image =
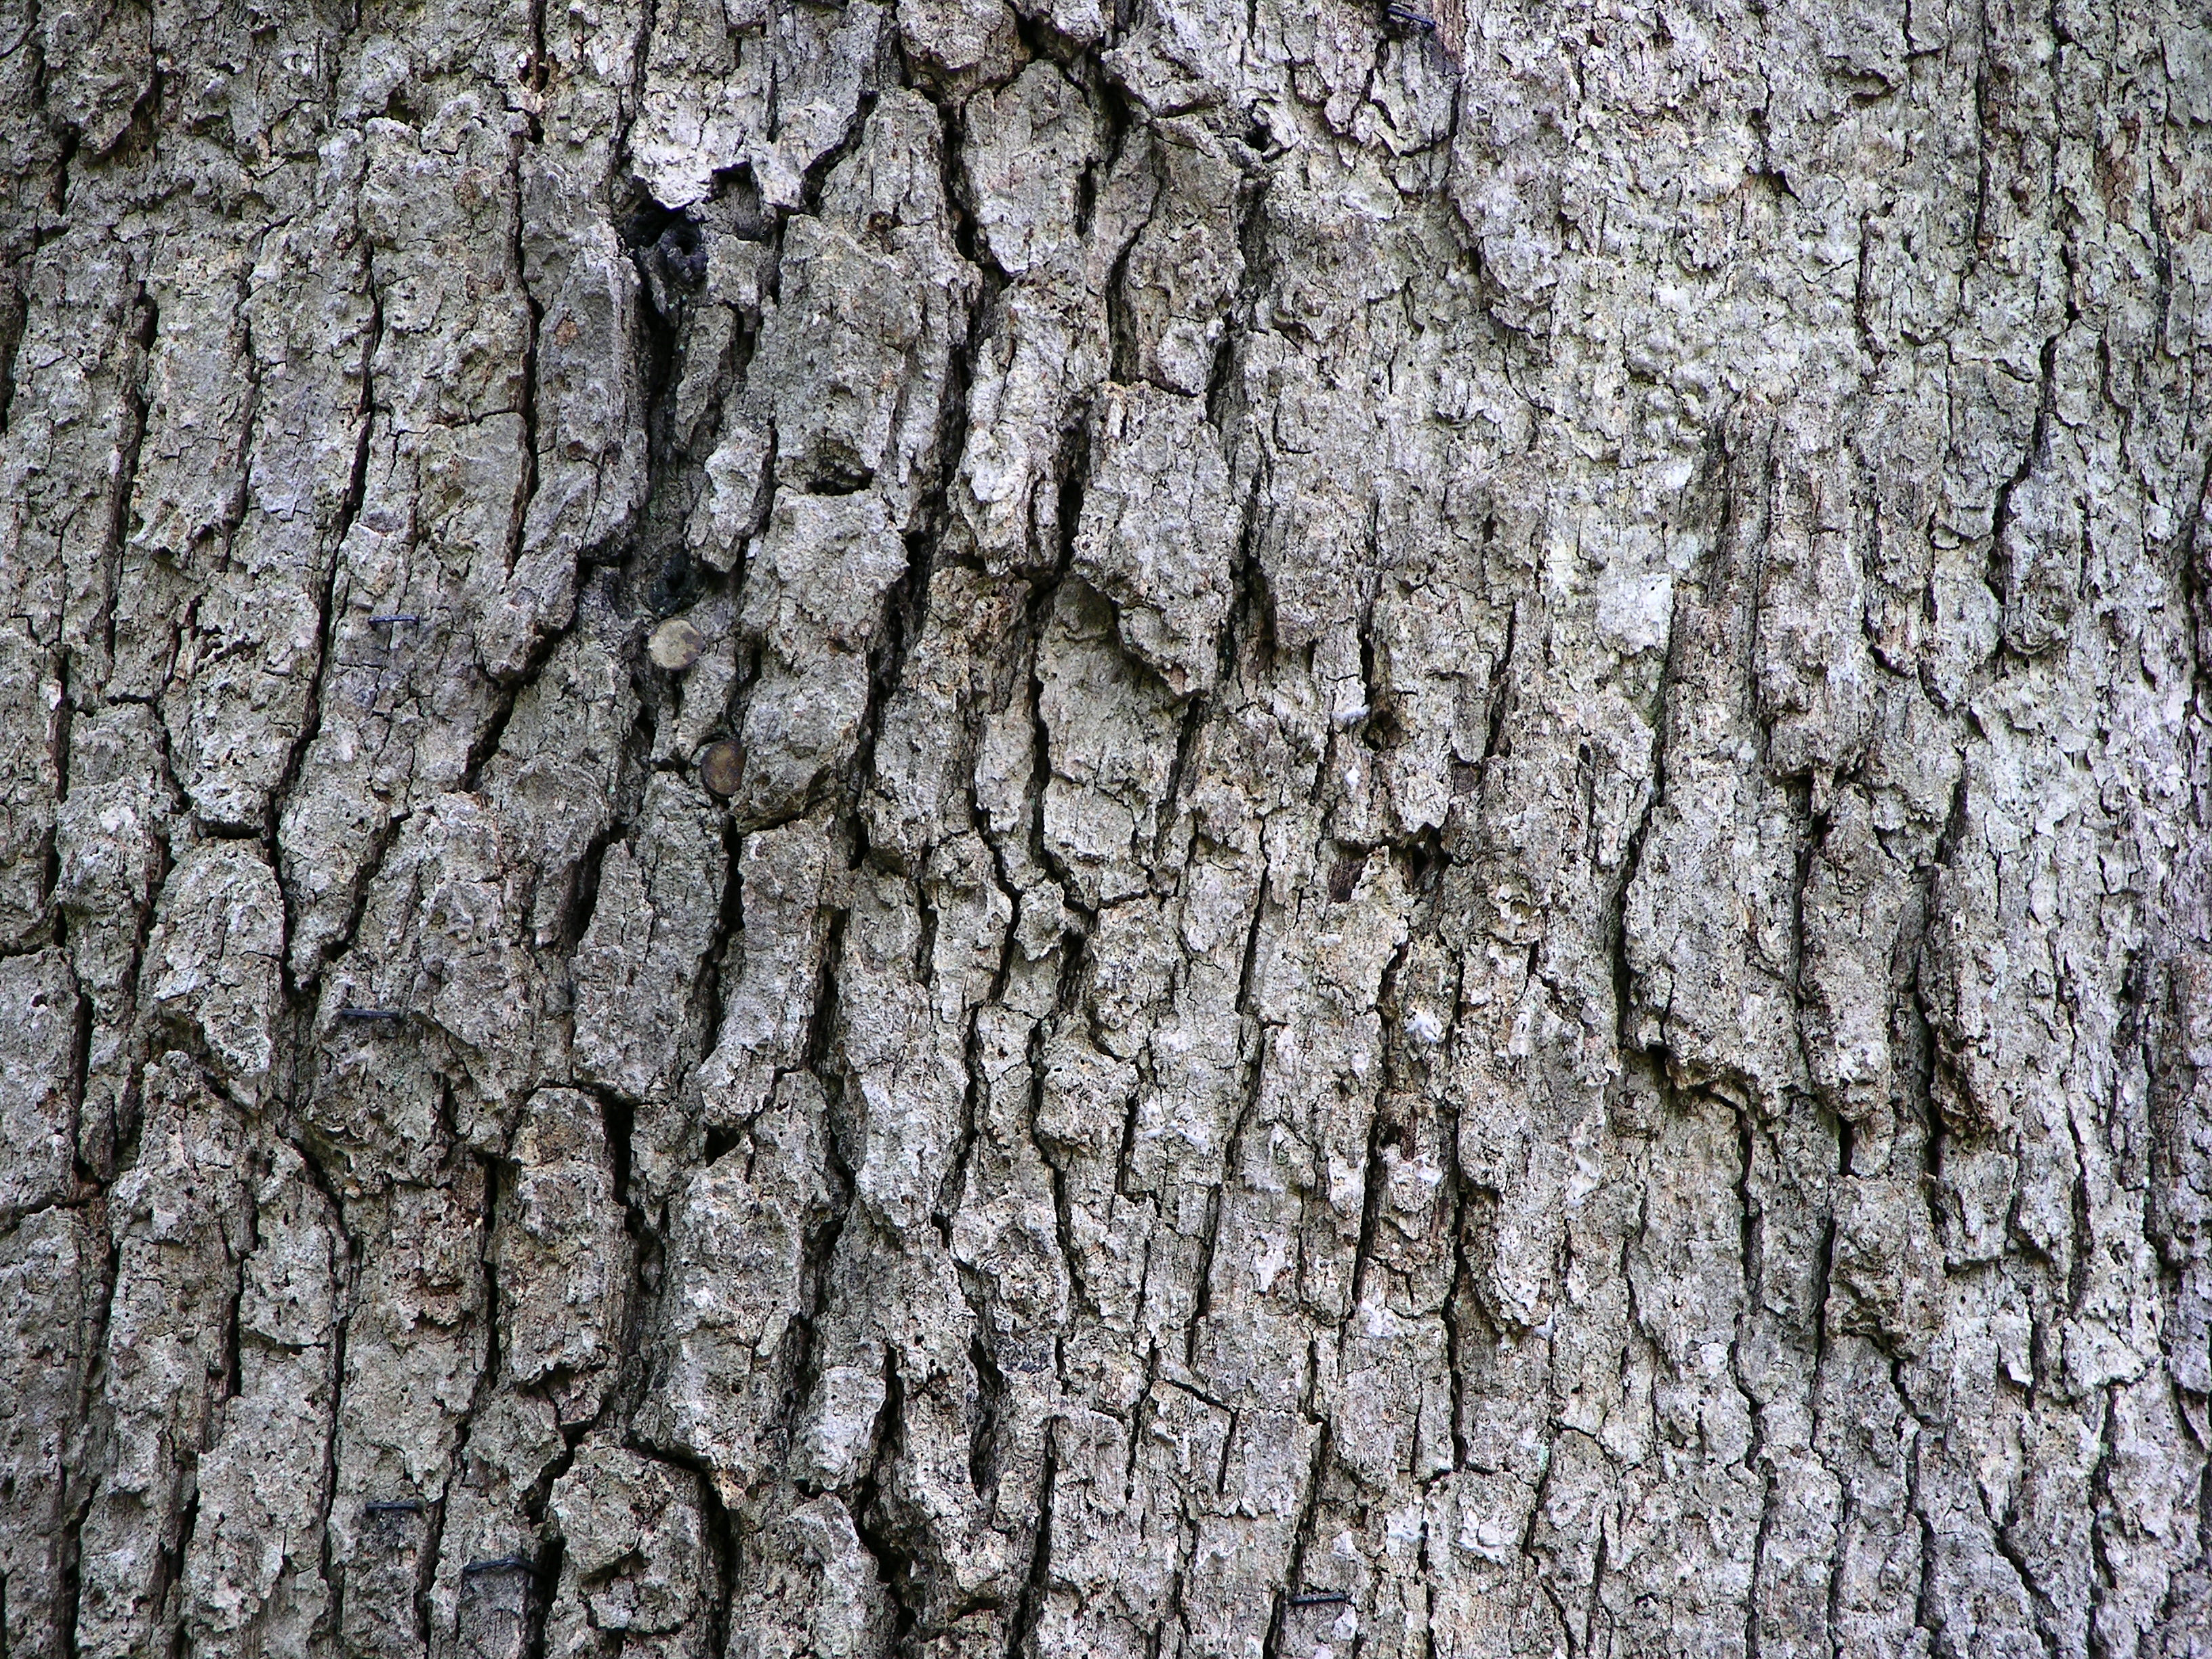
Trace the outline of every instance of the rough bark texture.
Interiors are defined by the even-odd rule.
[[[2198,1655],[2212,1652],[2212,27],[2185,0],[1447,3],[1427,27],[1346,0],[0,0],[0,1620],[5,1658],[398,1654],[744,1659]]]

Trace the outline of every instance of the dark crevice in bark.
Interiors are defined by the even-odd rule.
[[[1929,982],[1935,969],[1930,960],[1937,918],[1936,896],[1942,878],[1954,864],[1968,824],[1966,776],[1963,769],[1954,785],[1947,822],[1929,862],[1917,872],[1921,931],[1909,995],[1904,1005],[1911,1015],[1911,1092],[1923,1142],[1921,1150],[1926,1200],[1935,1208],[1949,1129],[1936,1095],[1939,1078],[1948,1082],[1954,1095],[1962,1093],[1965,1086],[1947,1052],[1948,1038],[1937,1024],[1940,988]],[[1949,1230],[1939,1209],[1932,1218],[1938,1238]]]
[[[841,988],[837,974],[848,912],[841,909],[831,913],[817,971],[817,976],[811,1008],[800,1045],[805,1069],[814,1076],[834,1108],[843,1092],[843,1072],[831,1063],[840,1010]]]
[[[1639,873],[1647,838],[1667,791],[1667,756],[1677,640],[1680,638],[1680,607],[1686,601],[1678,599],[1661,673],[1658,708],[1651,732],[1651,774],[1636,823],[1627,837],[1605,908],[1605,930],[1614,1004],[1616,1043],[1624,1053],[1636,1048],[1636,975],[1629,955],[1628,906]]]
[[[1213,1262],[1218,1243],[1225,1178],[1213,1185],[1208,1194],[1206,1217],[1200,1241],[1193,1278],[1194,1291],[1191,1313],[1184,1331],[1184,1364],[1196,1370],[1200,1340],[1212,1310]],[[1241,1137],[1232,1136],[1229,1144],[1232,1159]]]
[[[1039,1128],[1046,1084],[1045,1051],[1051,1021],[1039,1020],[1031,1028],[1028,1048],[1028,1130],[1030,1140],[1048,1173],[1052,1192],[1056,1242],[1073,1298],[1079,1310],[1094,1319],[1103,1312],[1097,1295],[1086,1281],[1074,1232],[1073,1201],[1068,1188],[1068,1171],[1062,1159],[1054,1158],[1047,1138]],[[1127,1144],[1133,1133],[1134,1091],[1123,1124],[1125,1169]]]
[[[640,110],[643,107],[652,63],[652,46],[658,26],[662,0],[640,0],[636,33],[632,37],[630,64],[631,76],[627,98],[618,103],[615,133],[607,152],[611,163],[605,183],[609,217],[618,220],[634,204],[635,196],[641,192],[641,185],[634,175],[625,175],[619,169],[632,155],[630,140]]]
[[[532,96],[525,105],[527,139],[532,145],[544,143],[542,105],[550,74],[546,44],[546,0],[528,0],[528,55],[518,79]]]
[[[2054,333],[2043,341],[2039,356],[2039,366],[2036,406],[2030,433],[2016,470],[1997,486],[1991,514],[1988,559],[1984,580],[1997,604],[2001,621],[1999,650],[2011,649],[2015,622],[2014,574],[2006,540],[2014,518],[2013,503],[2015,494],[2051,456],[2051,424],[2056,414],[2057,381],[2057,349],[2061,334]]]
[[[896,1609],[894,1631],[885,1653],[902,1657],[912,1652],[921,1614],[915,1598],[927,1595],[927,1585],[921,1581],[921,1564],[910,1540],[890,1525],[884,1510],[883,1483],[885,1468],[903,1455],[904,1386],[893,1347],[885,1346],[885,1395],[875,1424],[869,1463],[852,1498],[847,1501],[861,1546],[875,1562],[879,1581],[889,1592]]]
[[[545,308],[528,286],[523,204],[525,189],[520,154],[513,173],[516,207],[510,247],[515,283],[522,298],[526,320],[519,369],[522,474],[513,509],[505,557],[505,574],[511,580],[525,552],[529,516],[539,487],[539,429],[537,382],[539,357],[539,337]],[[531,0],[533,31],[532,67],[542,55],[543,0]],[[526,118],[534,130],[538,119],[533,112]]]
[[[1152,855],[1156,864],[1164,863],[1181,817],[1178,810],[1188,771],[1190,759],[1212,712],[1212,698],[1202,690],[1188,698],[1178,723],[1176,747],[1159,806],[1154,833]]]
[[[1225,324],[1209,371],[1205,403],[1206,419],[1219,434],[1231,432],[1234,411],[1243,403],[1235,374],[1247,340],[1254,330],[1255,312],[1271,277],[1266,199],[1272,179],[1270,171],[1236,154],[1239,147],[1231,145],[1230,153],[1244,173],[1235,209],[1237,240],[1243,267],[1237,292],[1225,308]]]
[[[120,394],[125,422],[119,440],[117,471],[100,555],[102,663],[112,665],[117,602],[150,400],[145,381],[160,325],[158,305],[142,279],[135,289],[126,315],[130,318],[125,337],[133,347],[131,373]]]
[[[68,1122],[76,1129],[71,1158],[72,1176],[79,1194],[88,1196],[104,1178],[86,1159],[84,1113],[92,1060],[92,1048],[97,1024],[96,1005],[81,988],[76,994],[68,1084]],[[14,1229],[27,1212],[0,1212],[0,1237]],[[4,1640],[4,1623],[0,1623],[0,1640]]]
[[[830,1199],[826,1213],[803,1231],[799,1303],[778,1361],[786,1382],[769,1437],[787,1457],[802,1412],[822,1382],[819,1336],[831,1310],[832,1272],[858,1201],[854,1172],[841,1146],[837,1127],[845,1099],[845,1073],[831,1061],[840,994],[837,972],[847,912],[833,913],[817,973],[811,1007],[802,1040],[803,1067],[822,1090],[830,1132],[823,1139]],[[720,1155],[709,1146],[708,1163]],[[854,1510],[856,1526],[862,1511]]]
[[[413,813],[397,812],[377,825],[349,886],[347,911],[343,927],[320,949],[320,967],[326,968],[350,951],[366,915],[369,897]],[[317,972],[293,984],[288,954],[286,971],[289,992],[299,1000],[299,1018],[303,1029],[310,1025],[315,1012]]]
[[[1583,1648],[1553,1579],[1553,1575],[1537,1544],[1538,1528],[1544,1523],[1556,1458],[1547,1455],[1542,1466],[1518,1543],[1518,1552],[1528,1576],[1550,1607],[1570,1659],[1580,1659]],[[1555,1420],[1551,1425],[1556,1431],[1562,1426]]]
[[[2119,1651],[2110,1640],[2104,1617],[2111,1595],[2120,1588],[2120,1577],[2110,1547],[2117,1522],[2111,1482],[2115,1455],[2114,1432],[2118,1408],[2117,1385],[2108,1384],[2100,1393],[2097,1455],[2087,1485],[2092,1509],[2088,1526],[2092,1571],[2088,1582],[2089,1601],[2087,1618],[2089,1651],[2094,1659],[2119,1659]]]
[[[839,143],[806,168],[802,176],[802,206],[792,211],[793,215],[818,216],[830,179],[847,160],[859,152],[866,138],[867,125],[880,95],[880,88],[864,85],[858,99],[854,114]],[[893,52],[897,50],[895,40],[887,39],[886,44]],[[911,76],[900,77],[910,86]]]
[[[23,261],[11,258],[0,266],[0,442],[4,442],[9,434],[16,381],[17,361],[30,311],[18,279]],[[0,1576],[0,1620],[4,1620],[4,1576]]]
[[[166,1650],[170,1659],[185,1659],[193,1650],[178,1608],[185,1563],[198,1522],[200,1506],[194,1457],[192,1469],[179,1469],[180,1477],[190,1486],[171,1537],[160,1549],[151,1601],[155,1610],[155,1635],[158,1640],[167,1625]]]
[[[969,397],[994,289],[990,266],[971,217],[962,204],[957,124],[950,112],[940,107],[940,185],[955,245],[970,266],[983,271],[984,290],[963,318],[956,345],[948,354],[935,462],[906,536],[908,567],[887,598],[888,623],[880,643],[870,653],[869,687],[851,773],[855,795],[866,794],[875,781],[875,750],[887,711],[902,683],[908,656],[927,622],[931,578],[944,550],[951,519],[949,493],[958,459],[967,445]],[[866,114],[854,123],[848,144],[856,149],[865,129]],[[865,840],[865,816],[853,817],[857,836]]]
[[[1184,1364],[1195,1370],[1200,1334],[1212,1310],[1213,1261],[1218,1246],[1224,1196],[1241,1159],[1245,1137],[1256,1109],[1264,1073],[1267,1030],[1251,1009],[1250,998],[1261,915],[1266,906],[1266,876],[1263,872],[1247,939],[1237,1006],[1245,1019],[1248,1045],[1238,1114],[1224,1143],[1224,1166],[1220,1178],[1212,1186],[1193,1279],[1192,1310],[1183,1334]],[[1141,1196],[1128,1188],[1138,1102],[1133,1093],[1128,1106],[1116,1176],[1116,1191],[1127,1198]]]
[[[1030,641],[1027,688],[1032,725],[1033,761],[1030,785],[1030,856],[1060,889],[1064,907],[1079,918],[1086,937],[1097,922],[1097,915],[1081,901],[1082,884],[1054,850],[1045,824],[1046,798],[1054,781],[1051,764],[1051,732],[1043,710],[1042,644],[1053,609],[1073,556],[1073,519],[1064,513],[1061,521],[1063,541],[1060,564],[1032,590],[1026,621]],[[1068,487],[1063,483],[1063,501]]]
[[[321,732],[323,706],[335,648],[335,596],[345,541],[363,506],[376,411],[373,369],[383,329],[383,304],[368,255],[364,253],[364,284],[370,300],[370,317],[360,365],[360,394],[356,410],[359,428],[347,484],[328,535],[328,559],[317,601],[318,627],[316,653],[301,728],[292,744],[270,804],[270,864],[286,907],[286,944],[279,966],[286,994],[296,1006],[307,995],[309,982],[296,976],[289,943],[298,928],[301,906],[286,883],[281,836],[284,816],[303,775],[307,756]],[[349,947],[358,927],[369,886],[396,834],[398,818],[389,820],[356,876],[342,934],[321,952],[324,963],[334,960]]]
[[[987,1505],[995,1503],[999,1490],[1003,1450],[1004,1413],[1008,1389],[1006,1377],[992,1354],[984,1334],[988,1331],[988,1294],[979,1288],[969,1291],[969,1299],[976,1312],[978,1328],[969,1344],[969,1358],[976,1386],[976,1402],[969,1434],[969,1471],[972,1492]],[[963,1272],[963,1283],[979,1276]]]
[[[1293,1528],[1291,1547],[1282,1579],[1272,1598],[1271,1618],[1261,1647],[1261,1659],[1285,1659],[1285,1645],[1289,1638],[1290,1596],[1307,1592],[1305,1576],[1307,1559],[1315,1540],[1322,1500],[1322,1487],[1329,1468],[1333,1445],[1332,1425],[1325,1419],[1319,1425]]]
[[[1589,1595],[1584,1611],[1584,1644],[1586,1650],[1594,1653],[1599,1651],[1597,1634],[1601,1616],[1604,1613],[1603,1594],[1608,1559],[1608,1534],[1602,1515],[1595,1517],[1595,1539]],[[1754,1645],[1750,1650],[1750,1659],[1758,1659],[1758,1650]],[[1755,1554],[1753,1579],[1755,1583],[1758,1570]]]
[[[1849,1481],[1840,1481],[1835,1543],[1830,1557],[1824,1620],[1830,1659],[1844,1659],[1845,1650],[1843,1636],[1842,1603],[1845,1573],[1851,1553],[1851,1539],[1857,1520],[1857,1498]]]
[[[738,1523],[724,1502],[714,1467],[689,1451],[627,1436],[621,1441],[624,1449],[640,1457],[683,1471],[690,1479],[677,1485],[696,1493],[702,1528],[709,1558],[710,1582],[702,1589],[707,1605],[707,1637],[702,1650],[710,1655],[725,1653],[736,1613],[735,1593],[741,1541]],[[536,1576],[541,1583],[550,1573],[557,1583],[565,1541],[553,1537],[539,1550]],[[538,1616],[541,1624],[552,1598]]]
[[[1042,1620],[1050,1588],[1053,1521],[1058,1476],[1057,1447],[1052,1431],[1048,1427],[1044,1437],[1043,1456],[1029,1566],[1008,1626],[1007,1659],[1018,1659],[1034,1644],[1036,1633]]]
[[[529,1584],[526,1591],[522,1625],[522,1659],[547,1659],[549,1616],[556,1600],[565,1553],[565,1540],[555,1536],[541,1541],[532,1558]]]
[[[714,1580],[710,1590],[707,1650],[710,1654],[727,1653],[733,1626],[738,1615],[736,1599],[739,1540],[737,1522],[722,1500],[720,1488],[711,1474],[702,1472],[698,1485],[702,1510],[713,1556]]]
[[[1382,1062],[1370,1111],[1363,1172],[1361,1217],[1352,1267],[1347,1319],[1356,1319],[1364,1303],[1367,1274],[1372,1261],[1388,1182],[1386,1150],[1405,1153],[1409,1148],[1409,1129],[1389,1111],[1392,1094],[1404,1083],[1395,1054],[1403,1045],[1403,1011],[1401,1006],[1401,984],[1413,945],[1411,940],[1401,945],[1383,969],[1374,1001],[1382,1018]]]
[[[852,804],[866,794],[875,780],[875,754],[884,721],[902,683],[907,656],[925,625],[929,585],[942,534],[943,507],[941,485],[927,507],[933,529],[907,536],[907,568],[890,592],[886,603],[888,621],[880,640],[869,653],[868,692],[861,718],[854,760],[840,806],[841,815],[848,818],[854,837],[857,862],[871,861],[865,814],[851,810]]]
[[[1506,732],[1507,722],[1513,706],[1513,671],[1522,612],[1527,599],[1517,595],[1508,606],[1505,637],[1491,665],[1486,692],[1485,744],[1478,763],[1483,781],[1488,781],[1496,765],[1511,756]],[[1663,697],[1660,718],[1664,719]]]
[[[313,1150],[286,1127],[279,1127],[275,1133],[300,1159],[307,1181],[319,1197],[335,1246],[332,1265],[334,1318],[326,1372],[329,1408],[323,1419],[324,1440],[314,1534],[319,1545],[319,1577],[331,1599],[315,1633],[325,1637],[342,1627],[343,1584],[335,1564],[332,1512],[337,1499],[341,1397],[350,1325],[358,1301],[365,1248],[345,1223],[345,1210],[335,1182]],[[283,1110],[289,1120],[295,1109],[292,1103],[307,1097],[296,1080]]]
[[[1468,1414],[1472,1408],[1471,1340],[1474,1334],[1468,1327],[1480,1313],[1470,1278],[1468,1202],[1474,1188],[1458,1158],[1459,1116],[1454,1112],[1444,1119],[1452,1154],[1446,1166],[1449,1186],[1449,1231],[1452,1257],[1451,1273],[1442,1310],[1449,1395],[1448,1403],[1453,1472],[1467,1472],[1474,1468],[1468,1435]]]
[[[1923,1445],[1917,1440],[1907,1455],[1907,1509],[1918,1525],[1920,1575],[1914,1611],[1914,1628],[1927,1634],[1930,1652],[1944,1652],[1943,1640],[1948,1624],[1938,1588],[1936,1538],[1934,1523],[1922,1505],[1921,1496]]]
[[[540,679],[549,662],[576,624],[573,622],[568,627],[547,630],[534,640],[520,669],[507,681],[493,680],[495,700],[493,709],[471,745],[455,793],[471,793],[480,791],[484,768],[501,753],[504,735],[524,692]]]
[[[99,1213],[102,1205],[94,1210],[95,1224],[88,1230],[88,1240],[99,1252],[100,1306],[83,1346],[85,1361],[61,1461],[62,1490],[58,1532],[57,1619],[58,1636],[63,1652],[74,1659],[79,1651],[76,1630],[80,1612],[82,1528],[105,1482],[102,1454],[107,1450],[105,1426],[97,1414],[102,1409],[108,1345],[120,1276],[120,1261],[108,1215]],[[136,1147],[117,1147],[118,1173],[135,1159]]]
[[[592,1093],[599,1108],[614,1197],[623,1211],[625,1231],[633,1261],[633,1272],[627,1277],[635,1281],[635,1267],[650,1246],[658,1246],[658,1235],[634,1186],[635,1106],[611,1091],[595,1090]],[[641,1297],[634,1297],[619,1342],[619,1351],[625,1355],[636,1352],[644,1327],[645,1309]]]
[[[1745,1598],[1745,1645],[1747,1659],[1759,1659],[1762,1653],[1761,1596],[1767,1552],[1772,1531],[1778,1488],[1778,1476],[1770,1466],[1762,1482],[1761,1509],[1753,1545],[1749,1592]]]
[[[742,860],[744,836],[725,814],[718,822],[725,863],[724,884],[713,933],[702,956],[701,994],[704,1010],[702,1040],[709,1051],[718,1041],[726,1014],[727,999],[742,969],[744,927],[743,867]]]
[[[2079,1316],[2085,1307],[2090,1282],[2091,1255],[2097,1246],[2088,1189],[2089,1154],[2070,1110],[2066,1114],[2074,1164],[2073,1177],[2069,1185],[2069,1233],[2065,1288],[2066,1306],[2069,1316]]]
[[[2021,1543],[2013,1515],[2001,1518],[1990,1516],[1990,1534],[1996,1550],[2012,1568],[2029,1608],[2033,1626],[2048,1659],[2059,1659],[2065,1650],[2058,1634],[2051,1627],[2049,1596]]]
[[[497,1254],[501,1184],[514,1178],[514,1166],[505,1158],[457,1148],[461,1156],[477,1164],[483,1194],[476,1260],[481,1273],[483,1347],[468,1405],[458,1417],[454,1446],[436,1496],[427,1504],[428,1535],[422,1555],[414,1608],[417,1639],[428,1644],[436,1629],[431,1595],[445,1565],[445,1526],[451,1514],[456,1483],[466,1480],[472,1434],[495,1388],[514,1382],[505,1372],[500,1329],[501,1312]],[[456,1166],[447,1172],[449,1182],[459,1171]]]
[[[621,239],[639,276],[635,345],[647,445],[647,479],[643,501],[609,550],[619,564],[628,606],[655,619],[671,615],[697,598],[702,578],[683,542],[683,514],[678,509],[687,454],[673,428],[676,372],[695,306],[689,262],[699,247],[699,231],[690,219],[662,206],[634,182],[619,215]],[[668,276],[672,248],[684,269]]]

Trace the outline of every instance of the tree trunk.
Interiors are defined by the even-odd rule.
[[[184,8],[162,0],[2,0],[0,762],[0,1654],[749,1659],[2193,1655],[2212,1647],[2212,25],[2181,3],[1464,4],[1286,0],[601,0]]]

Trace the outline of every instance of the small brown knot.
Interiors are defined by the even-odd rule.
[[[701,780],[708,790],[718,796],[727,798],[735,794],[740,785],[744,770],[744,755],[743,748],[733,741],[723,740],[709,745],[698,760]]]
[[[698,627],[684,617],[674,617],[664,622],[652,632],[647,643],[648,654],[658,667],[671,672],[680,672],[691,666],[702,655],[707,641]]]

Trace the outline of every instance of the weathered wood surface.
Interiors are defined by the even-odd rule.
[[[1348,0],[596,0],[331,5],[0,0],[0,1612],[7,1658],[397,1654],[756,1659],[2204,1655],[2212,1651],[2212,26],[2188,3],[1453,4],[1426,31]]]

